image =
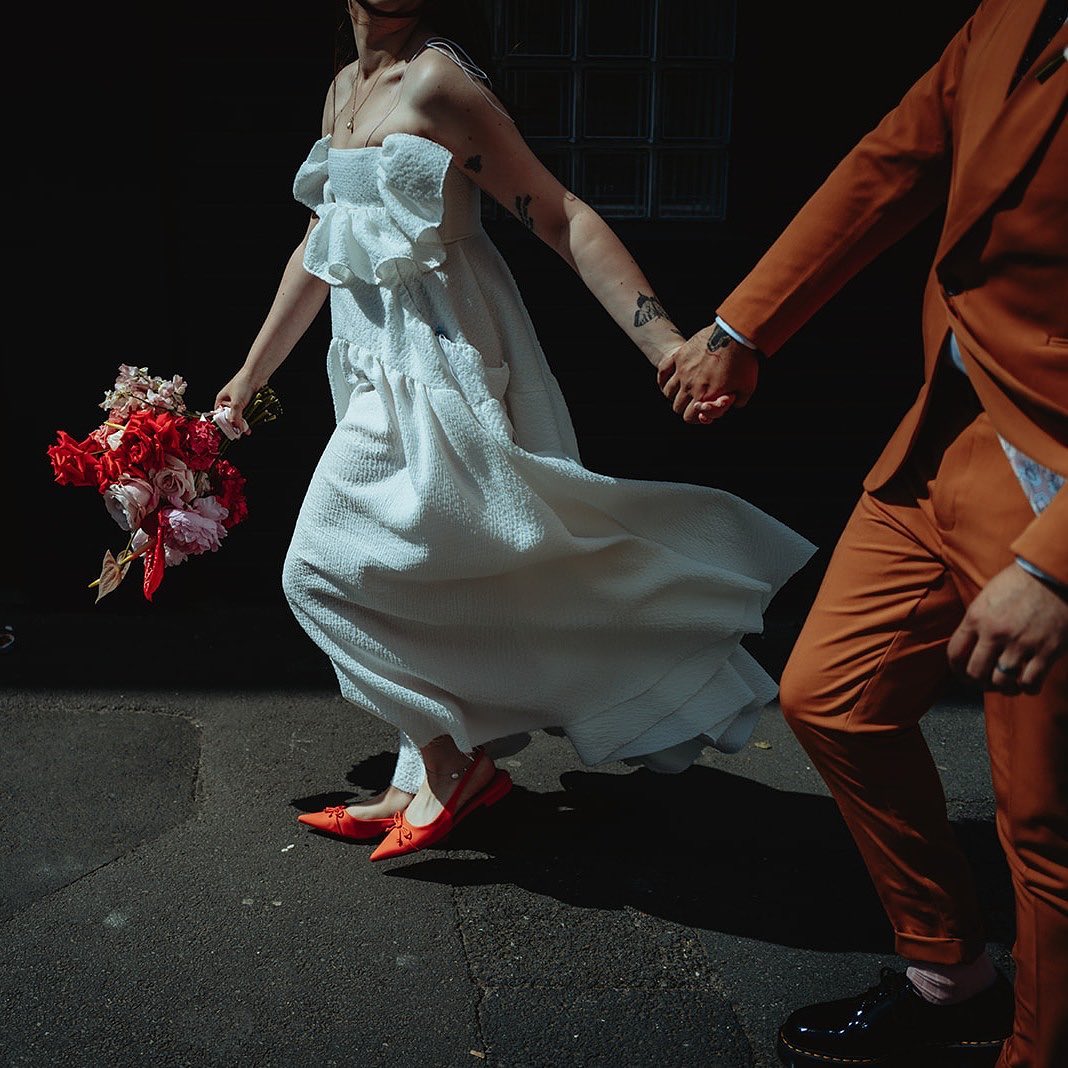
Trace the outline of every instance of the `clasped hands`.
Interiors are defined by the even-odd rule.
[[[759,359],[755,351],[737,341],[716,323],[698,332],[662,360],[657,367],[658,383],[662,392],[685,422],[693,424],[707,424],[723,416],[733,407],[744,407],[755,390],[759,374]]]

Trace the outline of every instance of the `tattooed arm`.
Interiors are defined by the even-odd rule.
[[[511,120],[493,105],[500,103],[469,79],[451,60],[430,49],[416,57],[406,74],[394,122],[447,147],[469,178],[512,213],[520,223],[553,249],[577,272],[590,291],[654,366],[659,366],[683,341],[642,270],[610,227],[597,213],[568,190],[540,163]]]

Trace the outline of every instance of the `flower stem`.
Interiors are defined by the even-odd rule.
[[[128,549],[121,551],[116,561],[117,566],[124,567],[135,559],[144,554],[152,543],[151,539],[136,552],[133,552]],[[87,585],[89,589],[97,587],[101,580],[98,578]]]

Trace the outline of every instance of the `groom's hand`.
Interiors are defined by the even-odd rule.
[[[1068,651],[1068,600],[1014,563],[993,577],[974,599],[948,645],[947,653],[951,668],[984,689],[1010,694],[1038,694],[1053,664]]]
[[[672,409],[688,423],[709,423],[722,416],[733,406],[745,407],[755,389],[759,374],[759,360],[754,351],[739,343],[718,325],[714,324],[695,334],[658,365],[658,383],[663,394],[672,404]]]

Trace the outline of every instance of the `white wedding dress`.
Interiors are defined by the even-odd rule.
[[[331,660],[344,697],[402,731],[395,784],[413,792],[423,777],[417,746],[446,733],[463,749],[542,728],[562,728],[584,765],[629,759],[666,772],[687,768],[706,745],[733,752],[746,743],[760,710],[776,696],[777,684],[739,644],[744,635],[761,632],[768,602],[815,550],[804,538],[746,501],[710,487],[606,477],[582,466],[570,416],[509,270],[480,224],[480,194],[444,147],[423,137],[394,132],[379,146],[336,150],[328,136],[317,141],[296,176],[293,195],[320,216],[306,243],[305,268],[330,284],[332,335],[326,363],[338,423],[312,476],[284,564],[283,587],[297,620]]]

